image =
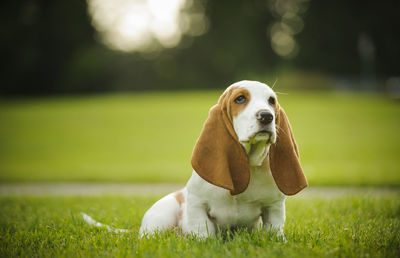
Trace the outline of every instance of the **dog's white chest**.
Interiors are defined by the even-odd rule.
[[[265,168],[252,168],[250,182],[246,191],[238,195],[232,196],[227,190],[213,191],[213,196],[208,196],[208,215],[215,223],[222,227],[231,226],[246,226],[250,227],[259,221],[263,209],[277,202],[281,202],[285,199],[285,195],[280,192],[275,183],[269,171],[265,171]]]
[[[233,226],[250,226],[255,223],[258,219],[261,213],[261,205],[256,202],[244,202],[235,197],[226,198],[224,202],[215,202],[211,203],[208,213],[210,217],[210,219],[218,225],[223,228],[227,227],[228,225]]]

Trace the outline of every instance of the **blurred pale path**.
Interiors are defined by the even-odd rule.
[[[180,189],[185,186],[182,184],[142,184],[94,183],[15,183],[13,184],[0,184],[0,196],[40,196],[44,195],[61,196],[100,196],[107,195],[130,196],[162,196]],[[400,197],[400,188],[374,187],[320,187],[308,187],[298,194],[289,198],[320,198],[327,199],[345,196],[387,196],[387,195]]]
[[[216,91],[120,94],[79,97],[59,97],[31,99],[0,100],[0,182],[96,182],[185,183],[191,175],[190,156],[194,145],[210,107],[216,102],[222,91]],[[400,103],[379,94],[320,92],[290,92],[290,95],[279,95],[279,100],[289,116],[300,151],[302,164],[311,185],[400,186],[400,118]]]
[[[182,184],[135,184],[129,183],[125,184],[113,183],[12,183],[10,184],[0,184],[0,195],[30,195],[28,196],[38,195],[73,196],[86,196],[109,195],[124,195],[147,196],[164,195],[179,190],[185,186]]]

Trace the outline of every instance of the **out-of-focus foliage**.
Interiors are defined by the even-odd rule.
[[[283,87],[312,88],[332,88],[339,79],[364,87],[370,82],[376,83],[399,75],[398,62],[400,55],[400,19],[398,19],[399,1],[387,0],[378,2],[370,0],[360,2],[341,0],[336,1],[264,0],[242,0],[233,2],[228,0],[202,1],[208,28],[205,34],[194,37],[184,34],[178,46],[150,53],[127,53],[109,49],[100,41],[101,35],[92,26],[87,4],[84,0],[56,1],[24,0],[19,1],[3,0],[0,5],[0,25],[2,36],[0,43],[1,63],[1,94],[39,94],[72,93],[117,90],[131,90],[223,88],[232,82],[243,78],[263,80],[272,83],[277,77],[280,81],[288,75],[304,79],[293,85],[279,84]],[[286,57],[278,54],[273,42],[291,43],[292,38],[279,34],[273,39],[271,35],[272,26],[281,21],[290,23],[275,10],[278,6],[294,3],[307,6],[296,19],[302,27],[294,37],[297,52]],[[316,86],[314,78],[309,83],[310,73],[327,82]]]

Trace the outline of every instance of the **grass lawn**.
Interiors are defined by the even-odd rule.
[[[23,181],[73,181],[138,182],[184,182],[191,176],[190,156],[194,145],[210,107],[215,104],[221,91],[206,91],[202,92],[186,92],[119,94],[73,97],[56,97],[33,99],[0,100],[0,182]],[[379,95],[354,93],[292,92],[288,95],[280,95],[279,100],[287,112],[292,123],[301,154],[303,167],[310,183],[314,185],[345,185],[400,186],[400,103]]]
[[[278,242],[269,234],[240,232],[227,239],[220,238],[198,241],[191,237],[178,236],[173,233],[164,233],[153,239],[138,239],[138,231],[141,218],[145,211],[157,198],[120,197],[116,196],[88,197],[0,197],[0,257],[28,256],[33,257],[46,257],[63,256],[70,257],[107,256],[168,257],[252,257],[368,257],[400,257],[400,200],[397,196],[390,195],[386,196],[364,196],[340,197],[327,200],[315,198],[307,199],[287,199],[287,218],[285,226],[285,234],[289,243]],[[101,228],[94,228],[85,224],[79,214],[82,210],[96,219],[114,226],[132,229],[129,233],[111,233]]]

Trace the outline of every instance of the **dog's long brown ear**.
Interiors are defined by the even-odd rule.
[[[277,139],[275,144],[271,145],[270,150],[269,157],[271,172],[278,187],[285,195],[293,195],[305,188],[308,184],[300,164],[300,159],[298,150],[288,118],[283,109],[278,104],[276,113]]]
[[[243,148],[239,142],[233,127],[232,119],[230,113],[231,106],[230,99],[230,92],[228,91],[220,97],[218,104],[214,106],[210,109],[209,116],[204,125],[200,136],[197,141],[193,151],[191,162],[194,169],[198,175],[210,183],[224,188],[230,191],[233,196],[244,191],[248,186],[250,178],[250,169],[248,159]]]

